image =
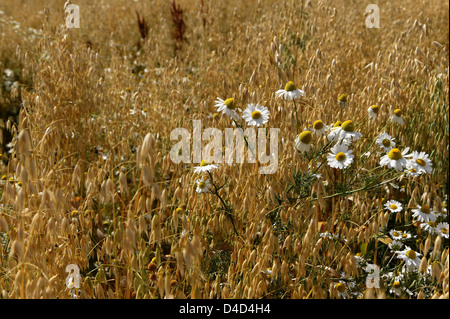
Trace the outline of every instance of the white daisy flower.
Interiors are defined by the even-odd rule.
[[[402,232],[401,239],[402,240],[406,240],[411,238],[412,236],[411,234],[406,232]]]
[[[313,123],[313,125],[314,133],[319,136],[325,135],[328,129],[328,126],[324,124],[321,120],[318,120]]]
[[[207,163],[206,161],[202,160],[199,166],[194,167],[194,173],[199,173],[210,172],[219,167],[219,165],[211,164]]]
[[[311,148],[312,134],[309,130],[305,130],[296,137],[295,142],[295,148],[301,152],[306,152],[310,151]]]
[[[237,120],[241,117],[239,115],[236,111],[236,103],[234,99],[235,98],[229,98],[225,100],[221,99],[222,98],[217,97],[215,104],[215,108],[216,107],[218,112],[221,112],[227,115],[232,118],[232,119]]]
[[[349,298],[346,285],[344,281],[341,281],[335,284],[335,288],[338,294],[338,298],[342,298],[344,299]]]
[[[402,287],[400,282],[398,281],[394,281],[394,282],[389,290],[390,293],[393,294],[398,295],[396,296],[401,296],[402,291]]]
[[[421,229],[428,232],[428,233],[433,235],[438,233],[439,232],[437,228],[436,227],[436,222],[430,221],[426,223],[422,223],[419,225]]]
[[[198,179],[197,182],[196,180],[197,186],[196,191],[199,193],[205,193],[209,191],[211,187],[211,182],[210,184],[209,180]]]
[[[396,143],[394,142],[394,138],[389,135],[390,134],[384,133],[377,138],[376,142],[380,147],[384,149],[384,151],[389,152],[394,146],[395,148]]]
[[[339,141],[344,139],[350,141],[355,141],[363,135],[359,132],[355,132],[355,127],[352,121],[350,120],[344,122],[339,126],[337,126],[333,127],[327,137],[329,141],[330,140]]]
[[[392,285],[389,291],[391,293],[396,295],[400,297],[403,291],[407,292],[410,295],[412,295],[412,292],[407,289],[404,285],[404,277],[402,274],[398,274],[400,275],[394,277],[393,280]]]
[[[361,256],[360,253],[357,253],[354,257],[356,262],[359,267],[363,267],[367,262],[364,257]]]
[[[248,125],[253,125],[259,127],[268,121],[269,117],[270,114],[268,109],[264,106],[262,106],[258,104],[254,105],[255,104],[248,104],[247,108],[243,111],[243,113],[242,118],[246,121]]]
[[[441,223],[437,224],[436,228],[440,236],[445,238],[448,239],[449,239],[449,224],[446,222],[439,222]]]
[[[398,251],[403,247],[403,243],[397,240],[394,240],[388,244],[389,248],[394,251]]]
[[[417,269],[419,267],[421,259],[419,258],[421,255],[420,253],[416,252],[407,246],[405,246],[405,249],[401,251],[397,251],[397,258],[401,259],[405,261],[406,268],[408,271],[412,271]]]
[[[276,96],[285,100],[290,100],[299,99],[300,97],[305,95],[305,92],[297,88],[293,82],[289,81],[285,86],[285,88],[280,90],[276,91]]]
[[[337,236],[329,231],[324,231],[326,232],[319,233],[319,237],[324,238],[331,239],[329,240],[338,239],[338,236]]]
[[[369,117],[370,117],[372,121],[375,121],[377,117],[379,110],[379,106],[377,105],[373,105],[369,107],[368,110]]]
[[[435,222],[437,217],[435,214],[435,211],[431,210],[429,206],[425,205],[421,206],[417,204],[417,208],[412,210],[413,214],[412,217],[416,217],[419,222],[427,223],[430,221]]]
[[[353,161],[354,155],[352,155],[352,150],[348,150],[348,146],[345,144],[337,144],[331,148],[331,153],[327,157],[328,165],[331,167],[341,169],[348,167]]]
[[[402,204],[399,202],[394,200],[390,200],[385,203],[384,207],[392,213],[394,213],[402,211]]]
[[[407,160],[403,157],[407,156],[407,152],[409,151],[409,147],[408,147],[401,152],[398,148],[394,148],[389,151],[389,153],[381,157],[380,161],[380,165],[383,166],[388,166],[388,168],[393,168],[397,171],[401,171],[407,164]]]
[[[346,108],[348,106],[347,95],[345,94],[340,94],[337,100],[340,107],[342,108]]]
[[[392,229],[389,233],[393,239],[394,240],[401,240],[402,238],[402,236],[403,232],[399,230]]]
[[[393,113],[391,118],[392,122],[400,125],[404,125],[405,124],[403,118],[401,117],[402,115],[402,111],[399,109],[395,109]]]
[[[422,173],[426,173],[431,174],[433,168],[432,167],[432,162],[429,158],[429,155],[424,152],[420,152],[414,151],[410,154],[411,158],[408,162],[408,164],[407,168],[410,169],[415,169],[419,174]]]
[[[417,171],[415,168],[408,168],[410,169],[405,169],[405,171],[404,171],[407,177],[413,177],[413,178],[421,175],[422,173],[421,171]],[[408,164],[410,163],[408,160]]]

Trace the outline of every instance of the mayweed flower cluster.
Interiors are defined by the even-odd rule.
[[[352,174],[352,170],[347,170],[358,160],[358,155],[354,154],[355,144],[367,139],[363,135],[358,128],[363,121],[356,124],[352,119],[326,124],[318,118],[311,124],[305,124],[303,131],[298,132],[297,104],[294,102],[304,96],[305,92],[297,88],[293,82],[289,81],[284,88],[275,92],[276,97],[288,101],[293,101],[297,124],[297,132],[293,142],[295,148],[300,154],[325,156],[322,163],[327,163],[330,168],[340,170],[343,175]],[[420,275],[419,270],[422,266],[422,257],[426,257],[426,252],[422,252],[417,245],[418,236],[413,229],[395,226],[391,229],[385,229],[386,236],[383,242],[391,255],[390,260],[397,260],[402,268],[396,267],[396,273],[382,271],[382,277],[387,283],[387,293],[397,296],[418,294],[408,288],[412,281]],[[393,180],[401,177],[412,178],[424,174],[431,174],[433,170],[433,164],[428,154],[422,151],[410,151],[410,147],[399,146],[396,138],[384,131],[372,141],[370,147],[374,146],[376,150],[366,149],[364,153],[359,156],[361,160],[366,161],[375,154],[379,155],[378,168],[384,169],[382,175],[390,174],[394,176]],[[444,239],[448,239],[448,223],[443,220],[438,220],[439,214],[427,205],[418,205],[412,208],[406,203],[398,198],[394,197],[383,201],[381,209],[397,220],[403,216],[407,211],[411,211],[414,224],[417,230],[433,236],[440,236]],[[270,114],[267,108],[258,104],[248,104],[245,110],[238,109],[234,98],[223,99],[217,98],[215,105],[217,111],[229,117],[240,128],[239,120],[251,126],[260,127],[268,122]],[[217,189],[212,180],[212,172],[220,166],[203,162],[198,166],[194,168],[194,173],[203,174],[208,172],[209,178],[203,177],[196,180],[196,192],[201,193],[214,193],[225,203],[218,193],[213,191],[213,187]],[[335,294],[337,298],[359,298],[364,294],[357,287],[355,278],[336,281],[330,293]],[[348,242],[345,238],[329,231],[319,232],[319,238],[331,242],[335,241]],[[371,105],[367,110],[368,119],[373,122],[378,120],[381,110],[379,105]],[[390,118],[392,124],[405,125],[401,109],[395,109]],[[308,175],[323,179],[322,183],[327,187],[331,185],[318,170],[308,165]],[[364,269],[370,263],[364,256],[358,253],[354,257],[358,268]],[[338,103],[342,110],[348,107],[347,95],[341,94],[338,98]],[[326,145],[320,149],[318,141],[326,141]],[[396,186],[392,182],[387,185]],[[357,167],[358,172],[362,169]]]

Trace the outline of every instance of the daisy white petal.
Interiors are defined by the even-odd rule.
[[[353,162],[354,156],[353,154],[352,156],[352,150],[348,150],[348,145],[344,144],[339,144],[340,143],[337,144],[331,148],[331,153],[329,153],[327,157],[328,165],[331,167],[341,169],[348,167]]]
[[[402,236],[403,232],[399,230],[392,229],[389,233],[393,239],[394,240],[401,240],[402,238]]]
[[[427,223],[430,221],[435,222],[437,217],[435,214],[435,211],[431,210],[429,206],[425,205],[421,206],[417,204],[417,208],[412,210],[413,214],[412,217],[416,217],[419,222]]]
[[[397,171],[401,171],[407,165],[407,161],[405,157],[410,148],[406,148],[402,153],[398,148],[394,148],[390,150],[388,154],[381,157],[380,161],[380,165],[383,166],[387,166],[388,168],[392,168],[396,170]]]
[[[385,203],[384,207],[392,213],[394,213],[402,211],[402,205],[400,202],[393,200],[389,200],[389,201]]]
[[[409,271],[413,271],[417,269],[419,267],[421,260],[420,258],[421,254],[413,250],[407,246],[405,246],[405,249],[401,251],[397,251],[397,258],[401,259],[406,262],[405,263],[406,269]]]
[[[210,164],[203,160],[202,160],[199,166],[194,167],[194,173],[199,173],[210,172],[219,167],[219,166],[214,164]]]
[[[196,191],[199,193],[205,193],[209,191],[211,187],[211,182],[210,184],[209,180],[198,179],[196,182],[197,186]]]
[[[277,91],[275,93],[278,98],[281,98],[285,100],[292,100],[299,99],[306,94],[305,93],[305,92],[297,88],[293,82],[289,81],[285,86],[285,88]]]
[[[229,98],[225,100],[222,99],[218,97],[215,103],[215,107],[217,108],[217,111],[227,115],[233,119],[238,120],[240,117],[238,113],[236,111],[236,103],[234,99],[235,98]]]
[[[311,131],[307,130],[305,130],[296,137],[295,142],[295,146],[298,151],[302,152],[306,152],[310,151],[311,147],[312,135]]]
[[[401,109],[395,109],[391,117],[392,122],[400,125],[404,125],[405,124],[403,118],[401,117],[402,115],[402,113]]]
[[[317,134],[315,135],[320,136],[325,135],[329,128],[328,126],[324,124],[321,120],[318,120],[313,123],[314,134]]]
[[[441,236],[447,239],[449,239],[449,224],[446,222],[440,222],[436,227],[437,230],[440,235]]]
[[[344,122],[339,126],[333,127],[327,137],[328,140],[339,141],[344,139],[350,141],[355,141],[361,137],[363,137],[361,133],[355,131],[355,127],[352,121],[350,120]]]
[[[422,229],[432,235],[437,234],[439,232],[436,226],[436,222],[430,221],[426,223],[422,223],[418,226]]]
[[[394,146],[395,148],[396,143],[394,142],[394,138],[389,135],[390,134],[384,133],[377,138],[376,142],[380,147],[384,149],[384,151],[389,152]]]
[[[402,248],[403,244],[402,242],[397,240],[394,240],[388,244],[389,248],[394,251],[398,251]]]
[[[259,127],[261,126],[268,121],[269,117],[270,114],[268,109],[264,106],[262,106],[258,104],[254,105],[255,104],[248,104],[247,108],[243,111],[243,113],[242,118],[246,121],[248,125],[251,125]]]
[[[424,152],[420,152],[414,151],[410,154],[411,159],[408,162],[407,168],[409,169],[413,169],[420,174],[423,173],[431,174],[432,170],[433,170],[432,166],[432,162],[429,158],[429,155]]]
[[[372,121],[375,121],[377,117],[379,110],[379,106],[377,105],[373,105],[368,108],[369,117],[370,117]]]

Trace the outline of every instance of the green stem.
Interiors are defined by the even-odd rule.
[[[296,121],[296,125],[297,135],[299,134],[298,121],[298,117],[297,106],[295,102],[295,99],[293,99],[293,102],[295,107]]]
[[[214,191],[212,193],[218,197],[224,207],[226,212],[227,212],[226,216],[230,219],[235,233],[239,238],[239,235],[236,229],[233,218],[232,217],[232,212],[231,210],[225,202],[223,198],[219,195],[217,186],[215,185],[211,172],[208,171],[208,173],[210,177],[211,183],[214,187]]]
[[[367,187],[370,185],[367,185],[364,187],[357,189],[349,191],[346,191],[323,197],[323,199],[326,199],[342,195],[346,195],[357,192],[365,190],[370,190],[380,186],[398,178],[398,176],[395,177],[391,179],[374,186],[370,187]],[[371,184],[387,173],[389,172],[387,171],[386,171],[382,173],[382,174],[375,178]],[[314,198],[310,200],[314,200]]]

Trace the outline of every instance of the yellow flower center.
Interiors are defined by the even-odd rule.
[[[421,207],[420,210],[422,213],[426,214],[430,214],[430,210],[429,206],[425,205]]]
[[[234,98],[229,98],[225,100],[224,103],[227,107],[227,108],[232,109],[234,110],[235,106],[235,103]]]
[[[401,117],[402,113],[401,109],[396,109],[395,111],[394,109],[394,114],[399,117]]]
[[[344,131],[349,132],[353,132],[355,128],[353,122],[350,120],[343,122],[341,126],[341,127]]]
[[[343,283],[339,283],[336,285],[336,289],[341,293],[344,293],[346,288],[345,289],[345,285]]]
[[[293,91],[297,89],[295,85],[292,81],[290,81],[286,83],[285,87],[285,91]]]
[[[372,111],[376,114],[378,114],[379,108],[379,106],[377,105],[372,105],[371,107]]]
[[[395,288],[399,288],[400,286],[400,282],[396,281],[395,283],[394,281],[393,287]]]
[[[256,110],[251,113],[251,117],[256,120],[261,118],[262,115],[261,114],[259,111]]]
[[[337,121],[334,125],[334,127],[337,127],[342,125],[342,122],[341,121]]]
[[[432,221],[429,221],[427,224],[433,227],[436,227],[436,223]]]
[[[342,161],[346,158],[346,156],[343,152],[338,152],[340,153],[337,153],[335,158],[337,159],[335,160]]]
[[[324,123],[320,120],[316,120],[318,121],[315,121],[313,125],[314,129],[319,130],[320,130],[324,127]]]
[[[417,255],[416,255],[415,251],[411,250],[409,250],[406,254],[407,257],[411,259],[416,259]]]
[[[386,139],[388,138],[384,139],[383,140],[382,142],[383,146],[388,147],[390,147],[391,143],[390,139]]]
[[[398,237],[400,234],[397,232],[393,232],[393,236],[396,237]]]
[[[340,94],[338,98],[338,102],[347,102],[347,98],[346,94]]]
[[[402,233],[402,238],[407,238],[408,236],[405,232],[403,235]]]
[[[416,162],[421,166],[426,166],[426,162],[422,159],[417,159]]]
[[[397,205],[393,204],[392,205],[391,203],[390,208],[394,210],[398,208]]]
[[[198,185],[199,188],[202,189],[206,187],[206,183],[204,182],[199,182]]]
[[[411,174],[412,173],[416,173],[417,172],[416,169],[412,168],[413,169],[410,169]]]
[[[449,233],[447,232],[449,231],[445,228],[442,228],[440,231],[445,234]]]
[[[298,135],[299,140],[304,144],[310,144],[312,139],[312,133],[309,131],[304,131]]]
[[[399,160],[403,158],[402,154],[398,148],[394,148],[388,153],[388,157],[392,160]]]
[[[200,164],[200,167],[203,167],[209,165],[209,163],[204,160],[202,160]]]

